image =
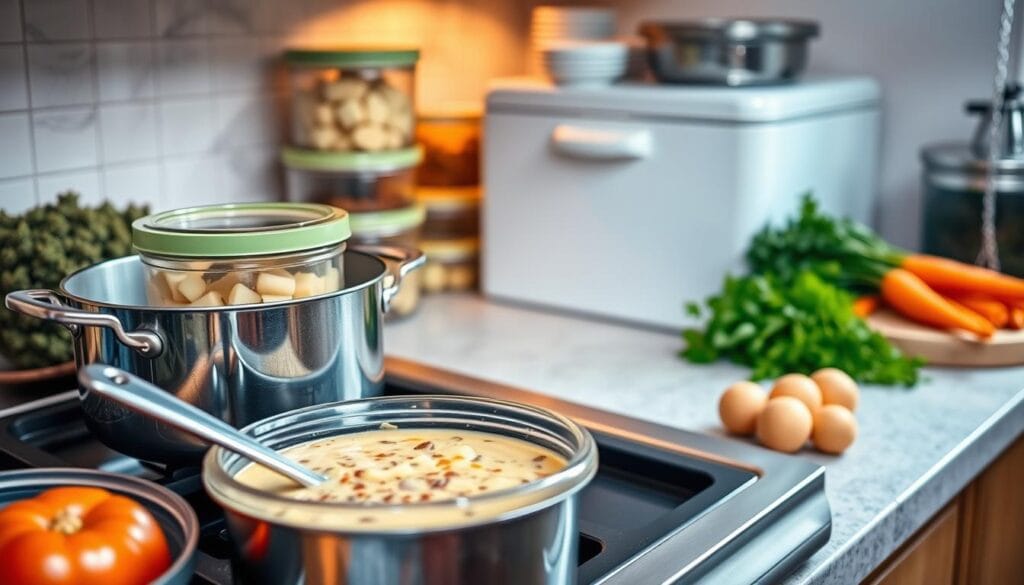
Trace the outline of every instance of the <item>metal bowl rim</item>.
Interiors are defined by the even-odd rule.
[[[556,493],[526,505],[500,513],[434,527],[380,528],[353,526],[342,529],[317,527],[276,517],[269,513],[261,515],[255,514],[253,510],[239,506],[221,494],[216,484],[220,484],[254,498],[260,498],[284,506],[318,507],[324,510],[338,509],[374,511],[431,507],[457,507],[455,500],[425,503],[401,504],[349,504],[337,502],[327,503],[305,501],[269,493],[240,483],[221,465],[221,457],[227,453],[216,445],[207,452],[203,462],[203,482],[207,492],[217,504],[246,516],[254,516],[260,520],[297,529],[335,533],[368,534],[391,536],[447,532],[513,520],[553,506],[575,494],[590,482],[596,474],[598,454],[596,443],[588,430],[569,418],[545,408],[511,401],[469,396],[437,395],[409,395],[376,397],[317,405],[288,411],[262,419],[240,429],[244,434],[264,424],[314,411],[324,411],[341,407],[356,412],[359,407],[367,404],[394,403],[398,405],[427,402],[455,406],[470,404],[506,409],[512,408],[529,411],[542,416],[570,431],[579,440],[579,448],[567,462],[565,467],[545,478],[520,486],[472,497],[473,501],[494,501],[548,489],[563,483],[568,485]]]

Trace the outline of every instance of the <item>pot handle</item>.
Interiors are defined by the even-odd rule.
[[[424,253],[418,249],[407,247],[363,244],[349,246],[351,250],[379,257],[385,261],[391,281],[385,282],[382,294],[383,311],[387,312],[391,301],[398,292],[403,278],[411,272],[420,268],[427,261]]]
[[[5,304],[9,310],[43,320],[56,322],[66,326],[74,332],[78,326],[97,326],[111,329],[120,342],[145,357],[152,358],[157,356],[162,352],[163,342],[160,336],[153,331],[141,330],[127,332],[118,318],[112,315],[75,310],[62,304],[58,295],[52,291],[44,289],[31,289],[9,293],[5,299]]]

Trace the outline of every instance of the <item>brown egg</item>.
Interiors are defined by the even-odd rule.
[[[770,398],[789,396],[796,398],[805,404],[811,413],[822,405],[822,394],[817,384],[809,376],[794,373],[785,375],[777,379],[770,394]]]
[[[758,418],[756,430],[758,439],[767,447],[780,451],[789,452],[795,452],[803,446],[811,435],[813,419],[810,411],[802,401],[792,396],[782,396],[770,399]]]
[[[757,384],[747,381],[740,381],[728,387],[722,395],[719,402],[719,414],[723,424],[730,432],[741,435],[751,435],[755,430],[758,416],[764,408],[768,400],[766,392]]]
[[[821,369],[812,374],[811,378],[818,386],[822,395],[823,404],[837,404],[843,406],[852,412],[856,410],[859,399],[859,389],[857,384],[850,376],[840,369],[830,367]]]
[[[855,440],[858,429],[856,419],[850,410],[838,404],[829,404],[819,409],[815,415],[814,420],[813,441],[816,448],[823,452],[833,454],[839,454],[846,450]]]

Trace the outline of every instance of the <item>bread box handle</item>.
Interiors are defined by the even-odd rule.
[[[551,138],[553,148],[557,153],[570,158],[607,161],[616,160],[637,160],[649,157],[653,149],[653,140],[649,129],[620,130],[607,128],[575,126],[568,124],[559,124],[554,128]]]

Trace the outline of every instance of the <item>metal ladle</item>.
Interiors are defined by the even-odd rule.
[[[80,384],[85,390],[118,403],[127,408],[169,425],[252,460],[306,487],[315,487],[327,479],[245,435],[226,423],[162,390],[156,386],[118,368],[101,364],[92,364],[81,368],[78,377]]]

